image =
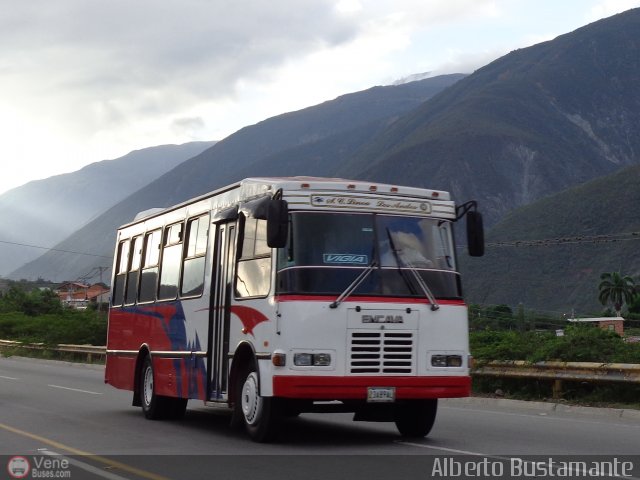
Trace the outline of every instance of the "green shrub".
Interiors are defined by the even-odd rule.
[[[552,339],[554,334],[547,332],[527,332],[486,330],[481,332],[475,332],[470,334],[470,347],[473,357],[477,360],[529,360],[536,356],[536,352],[547,342]]]
[[[470,342],[471,352],[476,360],[524,360],[532,362],[548,361],[621,363],[640,363],[640,344],[625,343],[623,339],[616,334],[593,326],[585,325],[573,325],[566,328],[563,336],[558,337],[552,332],[528,332],[488,330],[470,333]]]
[[[566,328],[564,336],[554,337],[543,345],[531,358],[532,361],[540,361],[555,360],[569,362],[592,362],[615,363],[640,363],[640,345],[625,343],[623,339],[613,332],[587,325],[574,325]]]
[[[67,310],[62,313],[42,315],[34,317],[21,313],[8,313],[0,314],[0,338],[7,340],[14,340],[29,343],[44,343],[48,345],[67,344],[79,344],[106,345],[106,330],[107,324],[106,315],[97,313],[93,311],[73,311]]]
[[[0,296],[0,313],[20,312],[30,316],[36,316],[46,314],[62,313],[63,309],[58,296],[52,290],[48,289],[43,290],[37,289],[26,291],[22,286],[13,284],[6,293]]]

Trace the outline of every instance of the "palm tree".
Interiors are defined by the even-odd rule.
[[[623,276],[618,272],[611,273],[602,273],[600,277],[601,281],[599,285],[599,300],[604,305],[610,302],[613,303],[617,316],[620,316],[623,303],[629,303],[634,298],[635,288],[634,280],[629,276]]]

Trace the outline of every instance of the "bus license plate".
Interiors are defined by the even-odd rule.
[[[395,387],[368,387],[367,396],[367,402],[395,402]]]

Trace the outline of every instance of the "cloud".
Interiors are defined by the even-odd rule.
[[[597,4],[591,7],[588,17],[588,21],[594,21],[604,17],[607,17],[639,6],[637,0],[605,0],[595,3]]]
[[[384,57],[408,47],[412,30],[443,22],[486,13],[494,7],[494,2],[486,0],[398,0],[391,3],[368,0],[278,0],[267,2],[260,0],[183,0],[179,1],[129,0],[31,0],[12,4],[0,18],[0,89],[21,100],[21,108],[42,112],[42,121],[62,121],[79,135],[94,137],[102,130],[114,128],[133,128],[140,118],[201,116],[199,105],[234,98],[243,85],[282,81],[284,72],[295,72],[296,81],[316,81],[303,73],[302,68],[315,70],[317,82],[324,83],[333,75],[353,75],[355,89],[362,85],[362,75],[376,75],[389,66]]]
[[[119,121],[133,114],[149,115],[171,112],[199,102],[233,95],[238,81],[250,75],[266,78],[286,60],[306,55],[315,50],[345,43],[357,33],[358,25],[353,19],[339,14],[329,0],[280,0],[275,2],[226,0],[222,1],[190,0],[171,2],[111,0],[107,2],[86,0],[31,0],[27,2],[17,2],[0,17],[0,70],[3,75],[0,85],[33,97],[63,97],[70,117],[84,118],[78,122],[90,128]]]
[[[172,129],[177,135],[182,136],[186,136],[192,139],[198,139],[202,131],[205,127],[205,121],[200,117],[192,117],[188,118],[179,118],[175,119],[172,123]]]
[[[594,2],[575,11],[576,2],[541,1],[547,13],[543,17],[528,9],[527,2],[506,0],[260,0],[27,0],[3,6],[0,24],[0,129],[12,137],[0,147],[0,156],[25,164],[43,160],[37,169],[41,177],[72,170],[92,161],[120,156],[135,148],[193,140],[218,140],[244,126],[281,113],[305,107],[351,92],[420,72],[469,72],[515,48],[523,47],[523,35],[540,35],[539,26],[555,21],[563,26],[548,29],[553,35],[564,33],[566,18],[579,23]],[[638,1],[600,0],[591,11],[597,17],[618,11]]]

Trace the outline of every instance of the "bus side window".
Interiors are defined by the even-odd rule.
[[[177,298],[180,269],[182,254],[182,233],[183,223],[177,223],[165,228],[165,231],[161,261],[160,278],[160,284],[158,292],[158,300],[172,300]]]
[[[118,244],[118,248],[116,270],[113,284],[112,301],[112,306],[121,306],[124,300],[125,286],[126,279],[129,262],[129,254],[130,240],[126,240],[122,241]]]
[[[205,258],[207,247],[209,217],[207,215],[189,220],[187,224],[187,232],[185,254],[183,265],[181,289],[181,296],[197,296],[202,294],[204,286],[205,262]]]
[[[247,218],[245,223],[244,234],[244,238],[242,244],[242,251],[238,262],[235,285],[235,293],[237,297],[242,298],[263,296],[267,295],[270,289],[271,271],[271,249],[267,246],[266,231],[266,220],[260,220],[252,218]]]
[[[142,262],[142,270],[141,275],[138,301],[142,303],[155,301],[156,297],[157,282],[158,278],[161,235],[160,229],[145,234]]]
[[[137,296],[137,291],[142,249],[142,236],[138,236],[133,239],[130,255],[130,265],[128,270],[126,288],[125,305],[131,305],[135,303]]]

